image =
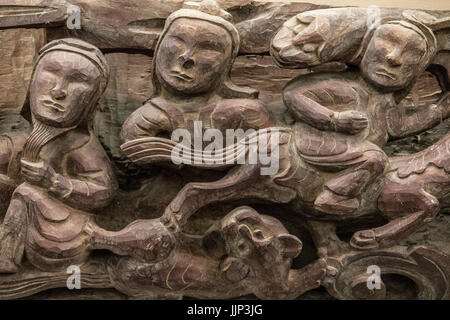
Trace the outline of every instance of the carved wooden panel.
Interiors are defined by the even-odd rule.
[[[0,234],[0,300],[26,297],[65,298],[69,270],[80,270],[80,297],[93,292],[93,298],[148,299],[214,298],[225,299],[253,295],[260,299],[301,299],[308,297],[347,299],[449,299],[450,153],[449,119],[450,113],[450,12],[376,8],[336,8],[305,3],[279,3],[246,1],[174,1],[8,0],[0,5]]]

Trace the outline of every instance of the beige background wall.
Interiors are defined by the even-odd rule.
[[[275,2],[307,2],[315,4],[329,5],[336,6],[363,6],[376,5],[382,7],[414,8],[418,9],[435,10],[450,10],[450,0],[313,0],[309,1],[305,0],[269,0]]]

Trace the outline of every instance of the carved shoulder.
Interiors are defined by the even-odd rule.
[[[268,127],[274,125],[275,121],[270,113],[258,99],[226,99],[219,102],[211,115],[214,127],[220,129],[235,129],[239,128],[246,129],[256,129]]]
[[[288,107],[294,103],[295,105],[295,96],[304,96],[321,104],[322,105],[344,105],[353,104],[361,100],[367,101],[368,94],[361,80],[350,73],[350,76],[336,73],[332,73],[328,74],[312,74],[295,79],[287,85],[283,92],[283,99]]]
[[[123,142],[145,137],[156,136],[161,132],[173,130],[169,116],[165,112],[154,106],[151,102],[148,102],[132,113],[123,125],[121,133],[121,138]]]
[[[80,178],[87,181],[100,184],[104,186],[108,186],[114,183],[114,177],[111,163],[106,153],[97,138],[91,138],[88,143],[87,143],[80,148],[73,151],[67,156],[68,170],[73,178]]]

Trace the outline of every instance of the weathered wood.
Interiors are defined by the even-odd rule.
[[[320,286],[337,299],[450,299],[448,232],[449,221],[443,214],[450,208],[449,123],[450,111],[449,52],[450,12],[365,8],[333,8],[305,3],[277,3],[248,1],[180,1],[6,0],[0,4],[0,180],[0,210],[6,211],[0,231],[0,299],[22,298],[52,289],[55,296],[63,299],[67,267],[81,266],[83,286],[98,297],[135,298],[233,298],[252,294],[261,299],[291,299]],[[69,29],[66,21],[71,4],[81,9],[81,29]],[[380,267],[379,290],[369,287],[368,266]],[[235,135],[230,141],[225,138],[231,129]]]

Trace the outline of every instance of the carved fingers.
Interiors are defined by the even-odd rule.
[[[44,161],[38,162],[32,162],[21,160],[21,169],[23,178],[28,182],[35,185],[48,189],[53,186],[53,180],[56,176],[55,170]]]
[[[352,134],[356,134],[367,128],[369,122],[367,117],[365,113],[354,110],[347,110],[349,111],[337,112],[332,117],[333,124],[335,128],[335,131],[345,133]]]

